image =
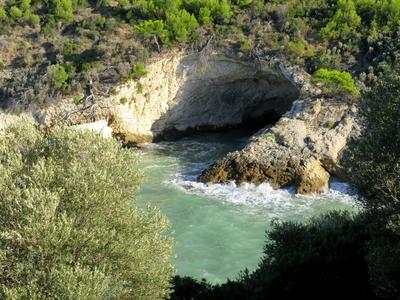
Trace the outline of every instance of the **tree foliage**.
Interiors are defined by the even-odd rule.
[[[400,65],[397,65],[381,77],[377,83],[368,91],[363,93],[360,102],[360,115],[362,119],[364,130],[360,139],[354,145],[348,153],[344,163],[350,168],[349,175],[356,188],[366,197],[360,198],[368,208],[391,208],[400,211],[400,154],[398,150],[400,147],[400,124],[398,120],[400,119]]]
[[[56,130],[44,137],[31,125],[9,128],[0,139],[0,211],[0,299],[162,299],[169,294],[169,282],[172,271],[170,263],[171,241],[164,233],[169,224],[157,209],[151,208],[143,210],[133,207],[141,176],[136,167],[135,156],[131,151],[123,149],[117,142],[103,139],[96,135],[69,130]]]
[[[55,88],[60,89],[66,89],[68,85],[67,84],[68,78],[69,80],[69,75],[64,66],[59,64],[51,66],[48,69],[48,73],[51,80]]]
[[[352,76],[349,72],[343,71],[334,70],[330,70],[322,68],[316,71],[312,76],[312,80],[316,83],[322,84],[324,91],[329,94],[335,94],[346,93],[354,95],[358,95],[359,93],[358,89]]]
[[[323,28],[321,32],[324,36],[335,39],[339,38],[341,35],[348,36],[357,34],[357,30],[361,24],[361,17],[357,14],[355,1],[351,0],[339,0],[337,4],[337,9],[333,17],[329,21],[325,27]]]
[[[171,0],[167,1],[145,1],[129,2],[122,5],[127,7],[131,6],[130,16],[140,15],[146,18],[134,26],[136,30],[148,36],[158,36],[165,45],[171,42],[192,42],[196,37],[195,31],[201,24],[208,25],[216,23],[223,23],[232,16],[232,8],[230,3],[226,0],[208,0],[204,1],[194,0]]]
[[[267,232],[267,241],[264,251],[264,255],[256,271],[252,273],[245,271],[241,273],[238,279],[221,285],[211,286],[205,282],[192,281],[187,278],[175,278],[175,292],[171,298],[175,300],[198,299],[198,300],[243,299],[259,300],[266,299],[375,299],[374,289],[369,280],[367,261],[363,258],[368,254],[366,244],[369,239],[369,233],[366,227],[368,222],[364,215],[354,216],[344,212],[332,212],[311,220],[305,224],[289,222],[275,222],[271,231]]]
[[[371,278],[375,284],[380,295],[393,300],[400,294],[400,154],[399,150],[400,144],[400,64],[393,66],[383,75],[379,79],[374,86],[363,94],[360,101],[360,115],[362,119],[362,124],[364,129],[360,138],[354,141],[344,157],[343,163],[347,167],[350,180],[362,195],[360,199],[369,213],[374,216],[373,237],[369,244],[370,249],[368,256]]]

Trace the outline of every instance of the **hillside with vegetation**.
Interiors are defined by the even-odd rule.
[[[362,211],[356,214],[335,211],[313,219],[306,223],[276,222],[268,233],[263,256],[255,272],[243,271],[237,278],[219,286],[189,278],[175,277],[170,263],[172,242],[167,236],[168,222],[157,209],[141,210],[134,204],[141,176],[135,163],[136,157],[116,141],[104,140],[93,134],[85,134],[57,128],[54,132],[31,126],[11,127],[0,135],[0,298],[9,299],[188,299],[279,299],[304,297],[326,299],[400,299],[400,154],[400,66],[400,0],[122,0],[118,1],[62,0],[0,0],[0,108],[16,114],[33,107],[43,108],[68,96],[78,106],[113,94],[118,84],[142,78],[147,74],[146,64],[168,52],[179,50],[189,54],[211,49],[249,62],[274,57],[300,67],[310,74],[312,82],[320,87],[327,98],[347,97],[358,106],[362,129],[344,154],[342,163],[348,171],[346,178],[358,191]],[[332,123],[325,126],[330,129],[336,125]]]
[[[32,103],[41,104],[64,95],[71,95],[77,104],[86,100],[88,96],[102,96],[111,94],[116,83],[130,79],[137,79],[145,73],[145,66],[149,59],[161,52],[176,48],[185,49],[189,52],[198,51],[207,46],[250,60],[256,60],[270,55],[278,56],[303,66],[311,73],[321,69],[347,71],[364,83],[369,84],[381,73],[387,70],[398,54],[400,3],[392,0],[332,1],[305,1],[217,0],[197,1],[193,0],[137,1],[87,1],[57,0],[53,1],[5,0],[0,5],[0,51],[0,98],[3,107],[16,102],[25,105]]]

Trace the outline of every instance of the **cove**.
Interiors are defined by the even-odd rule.
[[[180,276],[188,275],[198,279],[205,278],[213,283],[225,282],[228,277],[232,279],[236,278],[239,272],[247,268],[251,271],[255,269],[261,257],[265,238],[265,231],[270,228],[270,222],[275,219],[284,220],[303,221],[312,216],[334,209],[342,209],[351,210],[355,209],[354,196],[346,184],[339,182],[331,182],[331,187],[328,193],[311,196],[295,195],[294,189],[274,190],[267,184],[257,186],[246,184],[239,187],[232,183],[224,185],[220,184],[210,185],[196,182],[196,177],[210,164],[230,151],[240,148],[251,133],[243,129],[212,133],[199,133],[176,141],[148,144],[139,150],[139,164],[145,175],[139,196],[139,205],[149,204],[158,206],[171,222],[173,236],[176,242],[173,261]]]

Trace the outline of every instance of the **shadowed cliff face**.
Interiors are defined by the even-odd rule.
[[[252,124],[259,128],[275,122],[286,112],[291,108],[293,101],[299,97],[299,90],[283,75],[267,66],[263,67],[249,64],[220,55],[208,55],[204,57],[197,55],[190,55],[163,59],[149,65],[147,76],[140,81],[142,92],[138,94],[134,83],[121,88],[115,102],[122,97],[129,99],[129,103],[125,105],[115,105],[112,119],[116,120],[115,132],[122,134],[127,142],[138,142],[171,139],[194,131],[205,130],[216,130]]]
[[[205,70],[196,74],[192,74],[177,95],[175,104],[170,107],[153,125],[151,129],[156,140],[172,138],[178,135],[195,130],[214,130],[232,127],[245,126],[251,124],[260,128],[279,120],[280,116],[290,109],[294,100],[299,96],[299,92],[292,83],[281,75],[275,73],[270,70],[260,71],[242,63],[220,58],[209,62]],[[183,62],[182,67],[194,69],[193,61]]]

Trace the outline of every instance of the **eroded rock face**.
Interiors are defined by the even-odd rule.
[[[275,119],[291,108],[292,103],[299,95],[298,89],[280,73],[267,66],[259,68],[249,64],[223,56],[214,54],[205,58],[198,55],[167,57],[147,66],[148,74],[138,82],[132,82],[120,88],[113,102],[112,115],[114,131],[124,136],[127,142],[138,142],[167,139],[188,131],[210,129],[217,129],[237,126],[248,120],[262,120],[268,123],[268,118]],[[118,97],[128,99],[128,103],[124,105],[118,103]],[[140,85],[140,93],[136,92]]]

